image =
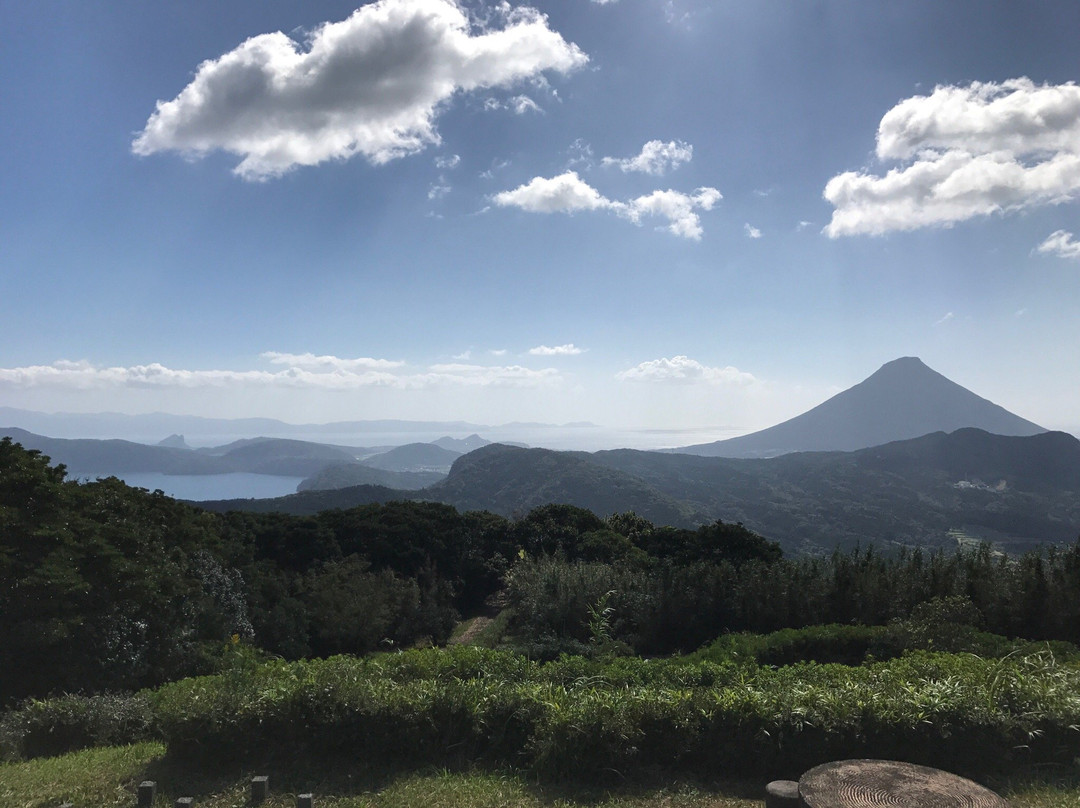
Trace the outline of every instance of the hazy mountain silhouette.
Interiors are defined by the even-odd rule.
[[[463,454],[493,443],[477,434],[472,434],[465,438],[458,439],[449,436],[445,436],[430,442],[437,446]]]
[[[382,470],[400,472],[438,471],[444,473],[448,471],[456,459],[461,456],[462,452],[451,450],[432,443],[412,443],[396,447],[386,452],[365,458],[361,461],[363,465]]]
[[[329,466],[302,481],[297,487],[297,492],[340,489],[363,485],[402,490],[419,490],[440,481],[447,475],[436,471],[399,471],[387,470],[358,463],[350,463]]]
[[[965,389],[931,369],[916,357],[904,357],[888,363],[862,382],[840,393],[807,412],[772,427],[740,437],[674,449],[678,453],[737,458],[762,458],[803,451],[852,451],[938,432],[950,433],[968,426],[998,435],[1028,436],[1048,431]]]
[[[307,477],[330,465],[355,461],[355,456],[346,448],[295,440],[273,438],[239,441],[219,451],[214,449],[198,450],[162,445],[153,446],[123,440],[71,439],[46,437],[15,428],[0,428],[0,436],[8,435],[28,449],[36,449],[49,456],[54,463],[64,463],[73,476],[103,476],[145,472],[160,472],[171,475],[196,475],[241,472],[286,476]]]

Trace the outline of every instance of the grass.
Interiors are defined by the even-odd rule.
[[[6,808],[55,808],[66,801],[79,808],[83,806],[100,806],[104,808],[130,808],[134,803],[135,788],[149,765],[164,755],[165,747],[159,743],[142,743],[129,746],[90,749],[62,756],[21,762],[0,764],[0,804]]]
[[[556,808],[762,808],[763,781],[706,783],[659,781],[604,789],[576,784],[539,782],[515,772],[466,772],[432,771],[394,775],[357,768],[326,770],[316,761],[297,761],[293,771],[270,772],[272,792],[267,808],[293,808],[296,793],[313,792],[320,808]],[[0,804],[6,808],[55,808],[66,800],[76,807],[129,808],[135,804],[135,788],[143,779],[154,779],[159,783],[158,808],[170,807],[178,796],[194,796],[199,808],[242,808],[247,805],[250,771],[210,777],[167,763],[161,743],[143,743],[130,746],[100,748],[25,762],[0,764]],[[1010,801],[1011,808],[1077,808],[1080,804],[1080,764],[1067,769],[1039,770],[987,783]]]

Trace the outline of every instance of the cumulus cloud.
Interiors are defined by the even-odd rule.
[[[642,216],[657,216],[668,219],[669,223],[664,229],[675,235],[699,241],[703,232],[696,209],[711,210],[722,197],[717,189],[703,186],[691,194],[670,190],[658,190],[624,204],[620,203],[619,213],[639,225]]]
[[[552,178],[536,177],[515,189],[496,194],[492,199],[497,205],[518,207],[529,212],[546,213],[564,212],[571,213],[578,211],[612,208],[615,204],[601,195],[596,189],[589,186],[574,170]]]
[[[580,211],[608,210],[637,224],[645,217],[653,216],[669,220],[665,230],[679,236],[699,240],[703,232],[696,209],[709,210],[723,197],[715,188],[702,187],[691,194],[670,190],[661,190],[624,202],[607,199],[572,170],[552,178],[537,177],[515,189],[497,194],[492,199],[497,205],[518,207],[529,212],[544,213],[574,213]]]
[[[624,172],[641,172],[653,175],[661,175],[692,159],[693,146],[683,141],[663,142],[659,140],[653,140],[645,143],[640,154],[630,158],[603,157],[602,164],[608,166],[616,166]]]
[[[1037,85],[1027,77],[1000,82],[974,82],[966,87],[938,86],[930,96],[916,96],[900,102],[881,119],[877,135],[877,153],[880,158],[907,159],[928,148],[948,150],[955,149],[976,153],[1007,151],[1015,154],[1073,152],[1080,148],[1080,87],[1072,82],[1060,85]]]
[[[1037,251],[1042,254],[1046,254],[1068,259],[1080,259],[1080,241],[1075,240],[1072,233],[1064,230],[1057,230],[1050,235],[1037,247]]]
[[[706,383],[710,384],[744,386],[750,385],[758,381],[753,375],[730,366],[721,368],[706,366],[684,355],[680,355],[670,358],[663,358],[644,362],[634,367],[616,374],[616,379],[621,381],[688,384]]]
[[[578,347],[571,343],[558,346],[550,346],[542,345],[529,349],[528,354],[536,356],[559,356],[578,355],[583,353],[584,349]]]
[[[121,367],[104,367],[84,361],[58,361],[53,364],[0,369],[0,387],[20,388],[45,387],[85,390],[115,388],[167,389],[228,388],[261,389],[276,388],[345,391],[376,387],[411,389],[450,385],[459,386],[533,387],[560,382],[560,374],[554,367],[536,370],[515,366],[496,366],[465,364],[436,364],[423,369],[406,370],[403,362],[366,358],[349,359],[330,356],[268,352],[261,356],[271,364],[285,366],[279,370],[190,370],[169,368],[159,363]]]
[[[453,154],[449,155],[444,155],[435,158],[434,163],[437,168],[445,170],[456,168],[460,162],[460,156],[457,154]]]
[[[975,82],[967,86],[939,86],[928,96],[916,96],[900,102],[883,117],[877,131],[877,158],[903,162],[882,176],[858,171],[844,172],[829,181],[823,195],[836,208],[825,232],[831,237],[858,234],[880,234],[929,226],[948,226],[974,217],[1069,201],[1080,195],[1080,88],[1074,82],[1058,85],[1037,85],[1025,77],[996,84]]]
[[[234,171],[246,180],[275,177],[295,167],[361,155],[377,165],[439,143],[434,119],[457,92],[494,87],[508,87],[548,69],[566,73],[587,63],[587,55],[548,26],[547,18],[535,9],[499,5],[491,11],[492,18],[476,24],[454,0],[383,0],[360,7],[344,21],[322,24],[301,44],[280,32],[254,36],[230,52],[199,65],[192,81],[172,101],[160,101],[131,148],[140,156],[170,149],[198,157],[218,148],[243,158]]]
[[[754,227],[748,223],[744,223],[744,231],[749,239],[760,239],[762,236],[762,232],[758,228]]]

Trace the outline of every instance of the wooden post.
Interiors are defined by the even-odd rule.
[[[267,799],[269,792],[269,777],[265,776],[257,776],[252,779],[250,785],[250,803],[253,805],[259,805]]]
[[[156,796],[156,782],[147,780],[140,783],[137,789],[137,808],[151,808]]]
[[[297,795],[297,808],[314,808],[314,803],[313,794],[309,793]]]

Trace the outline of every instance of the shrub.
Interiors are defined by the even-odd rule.
[[[993,659],[923,652],[858,667],[804,663],[778,668],[728,662],[619,659],[609,662],[570,656],[542,665],[515,654],[457,647],[449,651],[426,649],[359,659],[340,657],[305,663],[278,663],[166,685],[154,696],[172,756],[212,762],[250,763],[305,754],[362,759],[399,766],[461,765],[473,762],[522,765],[547,774],[590,777],[605,769],[626,775],[653,766],[708,775],[791,772],[837,757],[900,757],[966,772],[1071,758],[1080,736],[1080,669],[1047,653]]]
[[[0,718],[0,748],[5,758],[30,758],[52,756],[90,747],[126,744],[157,738],[160,734],[155,714],[149,698],[143,694],[101,694],[93,696],[65,695],[44,700],[27,700]]]

